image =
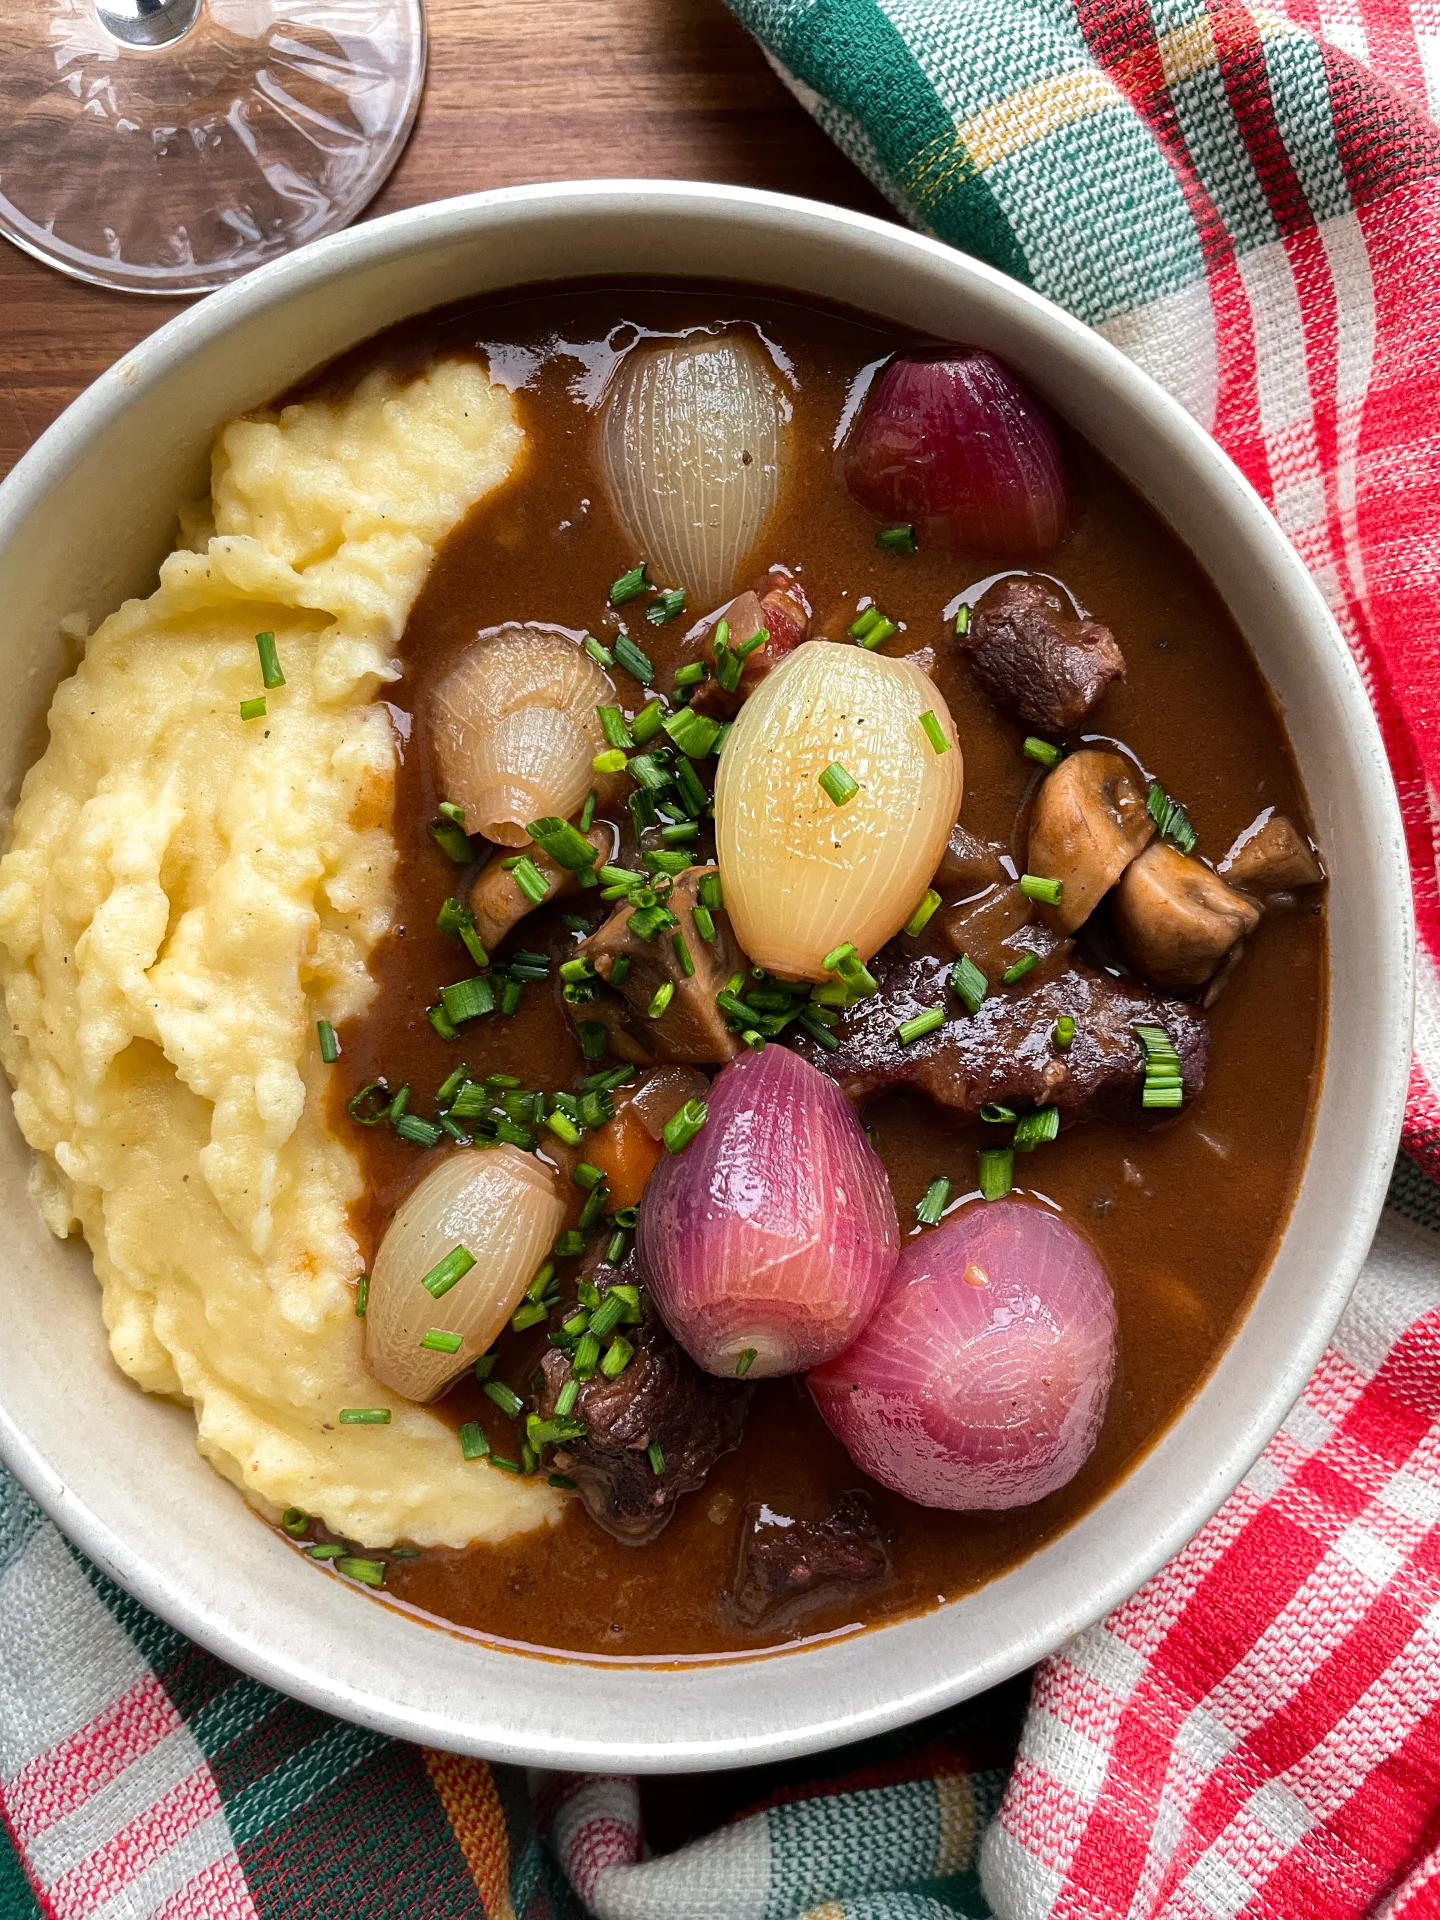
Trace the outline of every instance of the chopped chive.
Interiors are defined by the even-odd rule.
[[[872,606],[859,613],[848,629],[849,637],[862,642],[883,617],[877,606]]]
[[[512,1330],[518,1333],[540,1323],[548,1318],[549,1308],[541,1302],[525,1302],[515,1310],[510,1322]]]
[[[342,1408],[338,1415],[338,1423],[349,1425],[388,1425],[391,1421],[392,1413],[390,1408]]]
[[[1196,845],[1198,836],[1184,809],[1168,795],[1164,788],[1157,783],[1151,783],[1147,799],[1147,811],[1155,822],[1161,837],[1170,839],[1183,854],[1189,855]]]
[[[547,1485],[555,1489],[565,1491],[574,1491],[577,1484],[574,1480],[559,1472],[550,1474],[547,1478]]]
[[[661,831],[661,840],[667,847],[687,845],[699,838],[699,823],[692,820],[666,825]]]
[[[459,1427],[458,1436],[463,1460],[470,1461],[486,1458],[490,1451],[489,1441],[481,1425],[477,1422],[465,1422]]]
[[[430,822],[428,830],[438,846],[457,864],[464,865],[475,859],[474,850],[463,824],[463,811],[449,803],[441,803],[439,810],[440,817]]]
[[[490,1377],[496,1363],[496,1354],[492,1351],[478,1357],[474,1364],[473,1371],[476,1380],[482,1383]]]
[[[970,624],[971,610],[969,606],[962,604],[955,617],[954,628],[955,633],[962,636],[968,632]]]
[[[640,1286],[626,1283],[614,1283],[609,1289],[607,1297],[613,1296],[621,1300],[624,1310],[624,1324],[639,1324],[643,1317],[640,1301]]]
[[[623,1229],[617,1229],[611,1236],[607,1244],[605,1255],[605,1262],[610,1265],[615,1265],[623,1258],[625,1246],[625,1233]]]
[[[1039,964],[1039,955],[1032,950],[1022,954],[1002,975],[1002,983],[1008,986],[1016,984]]]
[[[662,1017],[668,1008],[674,995],[675,990],[674,981],[664,981],[657,990],[647,1010],[648,1018],[657,1019]]]
[[[895,1027],[896,1036],[902,1045],[907,1045],[944,1025],[945,1017],[943,1008],[937,1007],[929,1009]]]
[[[575,1168],[571,1177],[573,1182],[588,1192],[593,1190],[603,1184],[607,1177],[602,1170],[583,1160]]]
[[[580,1384],[573,1377],[564,1383],[557,1397],[555,1412],[560,1419],[568,1419],[573,1410],[578,1397]]]
[[[503,868],[510,871],[516,884],[530,903],[537,906],[543,903],[549,892],[549,883],[528,854],[504,859],[501,863]]]
[[[513,1389],[503,1382],[488,1378],[483,1384],[483,1392],[499,1409],[512,1419],[517,1418],[523,1410],[523,1402]]]
[[[592,827],[598,799],[597,790],[592,787],[588,792],[582,808],[579,823],[579,831],[582,835],[588,835]],[[594,884],[590,881],[582,880],[583,885]]]
[[[929,889],[917,906],[905,924],[904,931],[908,936],[917,937],[926,927],[941,903],[941,895],[933,889]]]
[[[340,1057],[340,1048],[334,1027],[328,1020],[322,1018],[317,1021],[317,1034],[322,1061],[327,1064],[333,1064]]]
[[[707,671],[704,662],[699,660],[689,662],[677,669],[674,677],[676,687],[686,687],[696,685],[704,681]]]
[[[1027,736],[1023,743],[1022,750],[1025,756],[1048,768],[1053,768],[1059,761],[1062,756],[1062,748],[1035,736]]]
[[[346,1556],[346,1549],[342,1544],[330,1542],[331,1543],[318,1543],[307,1548],[308,1556],[317,1561],[324,1562],[333,1561]]]
[[[613,748],[629,749],[636,744],[626,721],[621,707],[601,705],[596,710],[607,745]]]
[[[709,910],[703,905],[697,904],[693,910],[692,916],[694,924],[702,939],[708,943],[713,943],[717,936],[717,932],[713,918]]]
[[[595,635],[587,634],[582,642],[583,650],[603,668],[608,669],[614,665],[613,655]]]
[[[859,790],[858,784],[840,762],[832,761],[818,777],[818,783],[835,806],[842,807],[852,799]]]
[[[436,1032],[442,1040],[453,1041],[458,1037],[457,1030],[446,1014],[442,1005],[437,1004],[425,1008],[426,1014]]]
[[[280,1525],[290,1536],[298,1538],[308,1530],[310,1524],[309,1517],[303,1510],[292,1506],[287,1508],[282,1515]]]
[[[287,683],[278,659],[274,632],[265,631],[255,636],[260,661],[263,683],[266,689],[274,689]]]
[[[464,1245],[457,1244],[449,1253],[421,1278],[421,1285],[437,1301],[476,1265],[474,1257]]]
[[[422,1335],[419,1344],[423,1349],[450,1354],[457,1352],[463,1343],[462,1336],[450,1331],[431,1328]]]
[[[805,1009],[798,1017],[798,1026],[826,1050],[832,1052],[839,1050],[840,1040],[819,1019],[814,1009]],[[741,1037],[757,1051],[762,1049],[764,1044],[763,1036],[747,1031]]]
[[[846,960],[857,957],[857,950],[853,942],[847,941],[833,949],[822,959],[822,968],[826,973],[837,971]]]
[[[578,1220],[578,1230],[584,1233],[592,1229],[602,1217],[608,1198],[608,1189],[602,1185],[592,1189],[585,1202]]]
[[[1010,1124],[1016,1122],[1018,1115],[1014,1108],[1005,1103],[987,1102],[981,1107],[979,1115],[981,1121],[990,1124]]]
[[[692,862],[691,857],[688,853],[665,849],[643,853],[642,858],[654,874],[673,877],[685,871]]]
[[[686,597],[684,589],[667,589],[659,593],[651,602],[646,611],[646,618],[649,623],[657,627],[664,625],[684,611]]]
[[[654,668],[650,658],[626,635],[622,635],[615,643],[614,650],[616,664],[626,670],[642,685],[647,687],[653,682]]]
[[[489,963],[489,957],[476,931],[473,913],[452,896],[444,901],[436,919],[437,930],[448,937],[460,940],[466,947],[477,967],[486,967]]]
[[[978,1159],[978,1175],[981,1194],[986,1201],[998,1200],[1010,1192],[1013,1184],[1013,1151],[1009,1148],[987,1148],[979,1150]]]
[[[610,604],[617,607],[636,597],[646,590],[649,585],[646,562],[642,561],[635,567],[621,576],[613,583],[609,593]]]
[[[644,885],[644,876],[627,868],[608,865],[600,868],[599,877],[609,885],[617,886],[626,891],[633,891]]]
[[[657,698],[638,711],[630,725],[634,746],[643,747],[660,729],[663,723],[664,709],[662,702]]]
[[[601,1060],[606,1055],[608,1036],[607,1029],[602,1023],[589,1021],[579,1021],[576,1026],[583,1056],[587,1061]]]
[[[1026,873],[1021,875],[1019,883],[1023,895],[1030,900],[1052,906],[1060,906],[1063,896],[1063,881]]]
[[[611,1291],[605,1295],[591,1317],[590,1331],[599,1339],[604,1339],[618,1328],[626,1316],[628,1302]]]
[[[577,874],[587,874],[595,865],[598,853],[591,842],[568,820],[555,816],[546,816],[529,823],[527,830],[533,839],[557,866]]]
[[[577,1343],[572,1361],[572,1375],[582,1381],[592,1377],[600,1359],[600,1344],[598,1338],[588,1329]]]
[[[333,1563],[337,1572],[374,1588],[383,1587],[385,1578],[385,1563],[373,1559],[346,1555],[335,1559]]]
[[[615,1379],[622,1373],[633,1356],[634,1350],[633,1345],[622,1335],[617,1333],[611,1341],[600,1364],[600,1372],[608,1379]]]
[[[1057,1137],[1059,1126],[1059,1110],[1052,1105],[1038,1108],[1022,1117],[1016,1127],[1012,1145],[1019,1151],[1033,1151],[1036,1146],[1052,1141]]]
[[[391,1102],[386,1116],[392,1124],[397,1124],[405,1114],[408,1107],[411,1090],[408,1082],[396,1092]]]
[[[698,885],[697,896],[701,904],[713,911],[721,909],[723,905],[722,879],[718,872],[709,872],[702,876]]]
[[[691,1098],[671,1118],[663,1128],[662,1137],[664,1145],[671,1154],[679,1154],[703,1128],[708,1117],[708,1108],[705,1102]]]
[[[575,1229],[570,1229],[559,1235],[553,1245],[552,1251],[558,1257],[575,1257],[583,1253],[585,1245],[584,1236]]]
[[[395,1131],[403,1139],[426,1148],[434,1147],[443,1137],[444,1130],[439,1126],[416,1115],[405,1114],[396,1122]]]
[[[689,707],[683,707],[667,716],[663,722],[664,730],[679,748],[691,759],[702,759],[711,753],[720,734],[720,723],[699,714]]]
[[[239,712],[242,723],[265,717],[267,713],[267,702],[264,695],[239,702]]]
[[[946,1176],[939,1176],[930,1183],[916,1210],[917,1224],[932,1226],[939,1224],[950,1196],[952,1183]]]
[[[366,1317],[368,1307],[369,1277],[368,1273],[362,1273],[357,1280],[355,1300],[355,1317]]]
[[[867,650],[875,650],[888,638],[898,630],[897,624],[880,613],[874,623],[869,625],[863,637],[859,639],[859,644]]]
[[[917,552],[917,544],[913,524],[906,523],[881,529],[877,534],[876,541],[877,546],[889,550],[910,554]]]
[[[942,755],[950,750],[951,744],[933,710],[927,710],[920,718],[920,724],[936,755]]]
[[[657,1477],[663,1476],[666,1470],[666,1464],[663,1450],[659,1442],[651,1442],[647,1450],[647,1455],[652,1472]]]
[[[695,971],[694,961],[682,930],[677,929],[672,935],[672,945],[684,975],[688,978],[694,977]]]
[[[383,1079],[369,1082],[355,1093],[347,1104],[347,1113],[359,1124],[369,1126],[377,1125],[388,1116],[390,1104],[389,1087]]]
[[[491,982],[488,977],[479,974],[446,986],[441,990],[440,1001],[447,1019],[456,1027],[463,1023],[492,1011],[495,1006],[495,998]]]
[[[593,756],[591,764],[593,772],[604,774],[613,774],[623,772],[627,764],[627,757],[624,751],[618,748],[611,748]]]
[[[1055,1023],[1053,1030],[1053,1038],[1056,1048],[1061,1051],[1067,1050],[1073,1042],[1076,1029],[1074,1017],[1067,1014],[1060,1016]]]
[[[1163,1027],[1137,1023],[1133,1029],[1144,1050],[1145,1072],[1142,1094],[1142,1108],[1179,1108],[1183,1103],[1184,1093],[1182,1064],[1168,1032]]]
[[[579,1145],[582,1135],[581,1130],[564,1112],[556,1111],[547,1116],[545,1124],[560,1139],[568,1145],[575,1146]]]
[[[489,1464],[493,1467],[512,1474],[521,1475],[523,1471],[521,1463],[492,1453],[489,1458]]]
[[[538,1269],[526,1289],[525,1299],[532,1302],[541,1300],[549,1290],[555,1274],[554,1260],[545,1260]]]
[[[628,954],[621,954],[613,960],[610,977],[610,984],[618,989],[624,984],[630,970],[631,958]],[[630,925],[636,916],[632,916]]]
[[[746,1348],[740,1355],[737,1361],[735,1372],[736,1378],[742,1378],[747,1374],[757,1357],[758,1350],[751,1348]]]

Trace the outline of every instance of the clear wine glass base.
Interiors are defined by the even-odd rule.
[[[421,0],[37,0],[5,11],[0,30],[0,232],[36,257],[80,279],[111,288],[171,297],[206,292],[355,218],[379,189],[403,149],[419,106],[427,52]]]

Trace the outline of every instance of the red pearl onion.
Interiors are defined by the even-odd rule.
[[[669,1330],[698,1364],[716,1375],[733,1376],[749,1351],[748,1378],[802,1371],[841,1352],[854,1338],[884,1294],[900,1250],[898,1223],[887,1177],[854,1112],[832,1082],[787,1048],[773,1044],[731,1062],[710,1085],[707,1124],[679,1155],[666,1158],[650,1178],[639,1217],[639,1249],[658,1308]]]
[[[922,539],[1013,556],[1044,554],[1056,544],[1067,522],[1066,488],[1059,446],[1049,419],[1041,404],[997,358],[982,350],[963,349],[899,356],[882,370],[840,452],[841,473],[852,496],[880,519],[913,523]]]
[[[1092,1451],[1102,1422],[1115,1364],[1116,1318],[1113,1295],[1103,1266],[1089,1243],[1059,1216],[1033,1204],[1011,1201],[973,1205],[905,1247],[886,1299],[846,1353],[810,1374],[811,1391],[824,1418],[861,1469],[921,1505],[954,1509],[1015,1507],[1036,1501],[1069,1481]]]

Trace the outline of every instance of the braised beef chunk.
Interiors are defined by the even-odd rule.
[[[1181,1059],[1186,1104],[1203,1085],[1208,1047],[1208,1022],[1192,1004],[1150,993],[1137,982],[1121,981],[1077,961],[1054,977],[1037,973],[1014,988],[997,987],[971,1015],[949,985],[950,962],[930,956],[908,957],[884,950],[870,965],[880,991],[843,1012],[833,1032],[840,1045],[832,1054],[807,1038],[796,1042],[801,1053],[857,1101],[887,1088],[914,1087],[949,1109],[973,1116],[985,1103],[1017,1100],[1139,1120],[1145,1056],[1132,1028],[1137,1022],[1165,1027]],[[897,1026],[936,1006],[946,1010],[945,1025],[905,1045],[897,1039]],[[1062,1013],[1075,1019],[1074,1039],[1066,1051],[1055,1046],[1052,1029]]]
[[[1006,851],[999,843],[984,840],[971,833],[957,821],[952,828],[932,883],[944,893],[963,887],[978,888],[996,884],[1007,878],[1002,856]]]
[[[573,1480],[591,1518],[619,1541],[640,1546],[654,1539],[670,1520],[679,1497],[700,1487],[717,1461],[739,1444],[753,1389],[743,1383],[719,1379],[699,1369],[679,1347],[647,1303],[643,1324],[625,1330],[634,1347],[633,1357],[614,1381],[599,1373],[581,1386],[570,1417],[586,1426],[586,1436],[557,1445],[548,1465]],[[553,1418],[558,1395],[571,1373],[571,1358],[553,1347],[543,1358],[539,1413],[544,1420]],[[621,1274],[602,1266],[593,1276],[602,1295]],[[627,1282],[644,1281],[633,1252],[622,1271]],[[656,1474],[648,1449],[659,1444],[665,1471]]]
[[[969,654],[976,678],[997,706],[1043,732],[1062,732],[1074,727],[1091,711],[1111,683],[1125,676],[1125,658],[1109,630],[1095,622],[1078,620],[1066,599],[1047,581],[1034,577],[1012,577],[997,584],[981,600],[959,645]]]
[[[773,566],[753,590],[739,595],[713,623],[703,645],[703,656],[714,670],[717,657],[716,635],[721,617],[728,627],[728,646],[739,650],[763,627],[768,638],[744,656],[737,687],[729,689],[715,676],[702,683],[692,695],[690,704],[698,712],[717,719],[733,719],[744,700],[781,659],[806,638],[811,614],[809,602],[797,579],[783,567]]]
[[[663,905],[675,920],[646,939],[632,929],[633,905],[621,900],[608,920],[576,949],[576,954],[590,959],[605,987],[595,1001],[570,1009],[576,1019],[605,1025],[609,1049],[620,1059],[644,1065],[665,1062],[724,1064],[738,1053],[741,1044],[715,1003],[733,972],[748,967],[722,910],[714,912],[715,939],[706,940],[694,924],[700,882],[716,868],[695,866],[678,875]],[[667,983],[674,991],[659,1017],[649,1015],[658,991]],[[683,936],[693,969],[688,975],[673,938],[677,929]],[[627,963],[614,989],[610,986],[622,957]]]
[[[1230,886],[1266,899],[1276,894],[1321,884],[1327,876],[1309,842],[1287,818],[1268,806],[1238,837],[1217,869]]]
[[[766,1505],[755,1503],[745,1509],[739,1568],[732,1597],[735,1612],[745,1624],[753,1626],[788,1599],[841,1585],[860,1586],[880,1579],[890,1571],[887,1542],[862,1493],[846,1492],[830,1515],[818,1523],[802,1521],[774,1513]]]

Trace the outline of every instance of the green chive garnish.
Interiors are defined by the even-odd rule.
[[[596,636],[587,634],[582,644],[584,650],[603,668],[608,669],[614,665],[613,655]]]
[[[634,1349],[632,1344],[621,1335],[617,1333],[611,1341],[600,1364],[600,1371],[605,1378],[612,1379],[619,1377],[633,1356]]]
[[[477,1381],[482,1383],[490,1377],[496,1363],[496,1356],[493,1351],[480,1356],[474,1363],[473,1372]]]
[[[439,1300],[476,1265],[474,1257],[465,1246],[457,1244],[449,1253],[422,1277],[421,1284],[433,1299]]]
[[[859,790],[858,784],[840,762],[832,761],[818,777],[818,783],[835,806],[842,807],[852,799]]]
[[[635,746],[643,746],[660,730],[664,716],[664,707],[659,699],[653,699],[635,715],[630,728]]]
[[[908,936],[917,937],[926,927],[941,903],[941,896],[936,890],[929,889],[905,924],[904,931]]]
[[[459,1427],[458,1436],[463,1460],[470,1461],[486,1458],[490,1451],[489,1441],[481,1425],[477,1422],[465,1422]]]
[[[511,1323],[512,1330],[518,1333],[526,1331],[529,1327],[539,1324],[548,1318],[549,1308],[541,1302],[528,1302],[522,1304],[512,1315]]]
[[[712,943],[717,937],[715,923],[711,912],[704,905],[698,904],[693,909],[692,918],[697,931],[705,942]]]
[[[1183,854],[1189,855],[1196,845],[1198,836],[1184,809],[1168,795],[1158,783],[1151,783],[1147,799],[1147,810],[1154,821],[1162,838],[1169,838]]]
[[[389,1425],[393,1414],[389,1408],[344,1408],[339,1411],[338,1420],[340,1424],[351,1425]]]
[[[593,756],[591,764],[594,772],[602,774],[614,774],[624,771],[627,763],[627,757],[624,751],[618,748],[611,748]]]
[[[690,759],[703,759],[712,752],[720,733],[720,723],[699,714],[689,707],[684,707],[665,717],[663,724],[664,730]]]
[[[662,1017],[668,1008],[674,995],[675,988],[673,981],[664,981],[657,990],[647,1010],[648,1018],[657,1019]]]
[[[907,1045],[941,1027],[946,1019],[943,1008],[936,1007],[927,1010],[909,1020],[899,1024],[895,1029],[896,1035],[902,1045]]]
[[[332,1064],[339,1059],[340,1049],[334,1027],[329,1021],[322,1018],[317,1021],[317,1034],[322,1061],[327,1064]]]
[[[1141,1105],[1146,1108],[1179,1108],[1183,1103],[1184,1090],[1181,1060],[1168,1033],[1163,1027],[1137,1023],[1133,1029],[1143,1048],[1145,1057],[1145,1071]]]
[[[981,1194],[986,1201],[998,1200],[1010,1192],[1013,1184],[1013,1151],[1009,1148],[989,1148],[980,1150],[978,1157],[978,1175]]]
[[[933,710],[927,710],[920,718],[920,724],[937,756],[942,755],[950,750],[951,744]]]
[[[609,601],[612,606],[619,606],[641,594],[648,586],[647,563],[643,561],[618,578],[610,588]]]
[[[1008,986],[1015,984],[1022,979],[1039,964],[1039,955],[1033,951],[1025,953],[1002,974],[1002,983]]]
[[[595,864],[598,853],[589,840],[567,820],[553,815],[529,822],[528,833],[556,865],[576,874],[588,874]]]
[[[264,695],[239,702],[239,711],[241,720],[246,722],[265,717],[267,712],[267,704],[266,699]]]
[[[398,1136],[414,1144],[430,1149],[440,1142],[444,1131],[441,1127],[417,1115],[405,1114],[400,1117],[394,1125]]]
[[[1053,768],[1062,756],[1062,749],[1058,746],[1034,736],[1028,736],[1024,740],[1022,750],[1025,756],[1048,768]]]
[[[572,1378],[564,1383],[557,1397],[555,1412],[560,1419],[567,1419],[573,1410],[580,1390],[580,1383]]]
[[[962,604],[955,617],[954,630],[957,635],[962,636],[968,632],[970,624],[971,610],[969,606]]]
[[[677,688],[697,685],[704,681],[707,671],[703,661],[691,661],[677,669],[674,677]]]
[[[339,1573],[374,1588],[381,1588],[384,1584],[386,1570],[384,1563],[373,1559],[350,1556],[336,1557],[333,1564]]]
[[[868,650],[873,650],[897,630],[896,624],[887,619],[877,606],[872,605],[857,616],[848,629],[849,635]]]
[[[607,745],[613,748],[630,749],[636,744],[620,707],[600,705],[596,710]]]
[[[657,1477],[663,1476],[666,1470],[665,1458],[660,1443],[656,1441],[651,1443],[647,1449],[647,1455],[652,1472]]]
[[[1052,906],[1060,906],[1063,895],[1063,884],[1060,880],[1026,873],[1021,875],[1019,883],[1023,895],[1033,901]]]
[[[581,1336],[576,1346],[572,1360],[572,1375],[578,1379],[587,1380],[592,1377],[600,1360],[600,1344],[598,1338],[587,1329]]]
[[[703,1128],[708,1117],[708,1106],[698,1099],[691,1099],[682,1106],[665,1125],[662,1135],[663,1142],[670,1154],[679,1154]]]
[[[478,968],[488,966],[490,960],[476,930],[473,913],[452,896],[444,901],[436,919],[437,930],[446,936],[463,942]]]
[[[458,1037],[456,1028],[445,1013],[443,1007],[437,1003],[425,1009],[426,1014],[438,1036],[445,1041],[453,1041]]]
[[[493,1011],[496,1002],[491,981],[485,975],[476,975],[441,989],[440,1002],[447,1019],[454,1027]]]
[[[697,896],[701,904],[713,911],[721,909],[723,905],[723,897],[721,875],[717,872],[710,872],[702,876],[698,884]]]
[[[483,1391],[487,1397],[509,1417],[513,1419],[519,1416],[523,1410],[523,1401],[506,1383],[489,1378],[483,1384]]]
[[[529,902],[537,906],[544,902],[549,892],[549,883],[546,878],[528,855],[505,858],[501,863],[502,867],[510,872],[516,884]]]
[[[1073,1042],[1076,1030],[1074,1018],[1067,1014],[1058,1017],[1053,1030],[1054,1045],[1061,1051],[1067,1050]]]
[[[893,551],[912,554],[918,550],[913,524],[906,523],[881,529],[877,534],[876,543],[878,547]]]
[[[317,1561],[323,1562],[336,1560],[346,1556],[346,1550],[342,1544],[332,1543],[318,1543],[307,1548],[308,1556]]]
[[[677,929],[672,935],[672,945],[684,975],[688,978],[693,977],[695,972],[694,961],[682,931]]]
[[[441,802],[438,809],[440,817],[429,824],[429,832],[444,852],[457,864],[468,864],[474,857],[474,850],[464,827],[463,809],[453,803]]]
[[[368,1306],[369,1275],[362,1272],[357,1281],[355,1300],[355,1317],[366,1317]]]
[[[989,1124],[1012,1124],[1019,1118],[1015,1110],[1005,1103],[991,1102],[982,1105],[979,1116],[982,1122]]]
[[[748,1372],[757,1357],[758,1350],[751,1347],[742,1351],[737,1361],[735,1372],[737,1378],[743,1378]]]
[[[577,1483],[572,1479],[560,1473],[551,1473],[547,1478],[547,1485],[556,1490],[569,1491],[575,1491]]]
[[[268,631],[257,634],[255,638],[260,661],[263,683],[267,690],[285,685],[285,677],[279,664],[274,633]]]
[[[917,1224],[933,1226],[940,1222],[951,1193],[951,1182],[946,1176],[939,1176],[930,1183],[916,1210]]]
[[[419,1344],[423,1349],[450,1354],[457,1352],[463,1343],[461,1335],[448,1331],[439,1329],[429,1329],[422,1335]]]
[[[686,597],[684,589],[667,589],[658,594],[646,610],[647,621],[657,627],[664,625],[684,611]]]
[[[614,650],[616,664],[626,670],[642,685],[649,686],[654,679],[654,667],[648,656],[626,635],[622,635],[615,643]]]
[[[547,1116],[545,1124],[558,1137],[569,1146],[578,1146],[582,1137],[581,1129],[564,1113],[557,1110]]]
[[[1058,1133],[1059,1123],[1058,1109],[1052,1106],[1039,1108],[1021,1118],[1016,1127],[1013,1142],[1014,1149],[1021,1151],[1033,1151],[1036,1146],[1055,1140]]]
[[[281,1526],[290,1536],[298,1538],[309,1529],[309,1516],[302,1510],[292,1506],[285,1510],[281,1518]]]

